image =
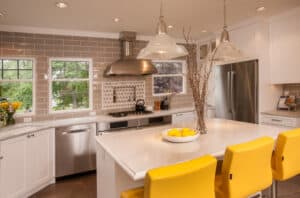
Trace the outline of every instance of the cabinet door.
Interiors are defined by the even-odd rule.
[[[26,143],[27,139],[26,136],[23,136],[11,139],[0,142],[0,155],[2,159],[0,161],[0,198],[21,197],[26,191],[26,184],[25,180],[26,166]]]
[[[54,143],[53,144],[54,134],[54,129],[48,129],[34,133],[29,135],[27,141],[27,166],[26,179],[27,189],[30,191],[35,191],[35,190],[51,181],[54,177],[53,165],[54,163],[53,149]]]

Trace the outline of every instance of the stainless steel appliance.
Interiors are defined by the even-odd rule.
[[[136,59],[134,55],[133,54],[134,48],[134,44],[136,40],[136,32],[131,32],[125,31],[120,33],[121,49],[121,59],[113,63],[107,67],[104,73],[105,76],[132,76],[145,75],[149,75],[157,73],[157,70],[150,60],[140,59]]]
[[[56,128],[55,135],[56,147],[55,145],[56,171],[56,177],[60,177],[74,174],[89,171],[96,169],[96,153],[95,144],[96,128],[96,124],[87,124],[82,125],[75,125],[66,127],[62,127]]]
[[[97,125],[97,133],[100,135],[104,135],[102,134],[113,132],[117,132],[131,128],[136,128],[138,129],[144,127],[149,127],[158,125],[171,124],[172,120],[172,115],[167,115],[163,116],[157,116],[145,117],[143,116],[139,118],[130,119],[126,120],[119,121],[103,122],[98,122]],[[144,114],[138,114],[141,115],[146,115]]]
[[[231,64],[226,65],[216,66],[214,70],[215,86],[215,93],[216,117],[219,118],[241,121],[253,123],[258,123],[258,63],[257,59],[252,61],[243,62]]]

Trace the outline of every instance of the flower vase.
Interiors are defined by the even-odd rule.
[[[196,108],[196,115],[197,113],[196,120],[196,131],[201,134],[207,134],[207,129],[205,119],[205,108],[203,104],[201,103],[202,104],[198,104],[194,105],[196,106],[195,110]]]
[[[11,125],[15,124],[14,113],[16,112],[9,112],[7,116],[7,120],[6,123],[7,125]]]

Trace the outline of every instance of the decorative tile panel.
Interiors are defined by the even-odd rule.
[[[111,81],[107,82],[103,82],[102,85],[102,109],[112,109],[127,108],[131,108],[135,106],[136,100],[141,99],[145,99],[145,81]]]

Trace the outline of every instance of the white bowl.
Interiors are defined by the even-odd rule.
[[[170,136],[169,137],[168,132],[173,129],[167,129],[162,132],[162,136],[164,140],[175,143],[182,143],[195,141],[200,135],[201,134],[197,133],[193,136],[181,137],[176,137]],[[180,130],[183,128],[178,128],[176,129]]]

